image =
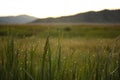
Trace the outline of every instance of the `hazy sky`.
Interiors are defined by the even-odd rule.
[[[27,14],[33,16],[40,17],[38,18],[53,17],[62,16],[75,14],[77,13],[89,11],[93,10],[96,11],[106,9],[120,9],[120,0],[0,0],[0,16],[9,16],[14,15]]]

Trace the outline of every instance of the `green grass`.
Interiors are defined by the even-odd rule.
[[[120,33],[120,29],[119,25],[80,25],[76,24],[72,25],[66,24],[56,24],[52,25],[48,24],[40,25],[31,25],[26,24],[22,25],[0,25],[0,76],[0,80],[119,80],[120,78],[120,39],[119,37]],[[26,35],[29,34],[33,34],[29,36]]]
[[[29,37],[33,36],[37,36],[43,38],[41,37],[46,38],[48,34],[49,33],[52,37],[56,37],[60,34],[57,32],[61,31],[64,35],[64,38],[73,38],[77,37],[92,38],[114,38],[120,35],[120,26],[118,25],[86,25],[72,24],[68,25],[70,24],[55,24],[51,25],[53,24],[35,25],[26,24],[22,25],[0,25],[0,36],[5,36],[9,35],[8,32],[10,29],[14,36],[15,36],[19,38]]]

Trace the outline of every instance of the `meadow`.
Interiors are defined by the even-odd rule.
[[[72,24],[10,24],[12,25],[6,24],[0,24],[0,80],[119,80],[120,78],[120,25],[106,24],[74,24],[70,23]]]

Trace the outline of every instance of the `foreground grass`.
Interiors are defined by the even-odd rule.
[[[55,37],[54,35],[59,36],[54,33],[53,35],[54,29],[53,31],[54,28],[49,31],[44,31],[43,29],[43,35],[48,33],[52,36],[45,38],[38,33],[28,37],[29,36],[25,37],[16,36],[16,31],[14,35],[14,31],[21,30],[20,29],[18,29],[22,27],[13,28],[15,29],[12,28],[13,34],[12,32],[10,36],[6,36],[9,34],[8,33],[7,31],[7,35],[1,36],[0,41],[0,80],[119,80],[120,78],[120,40],[119,36],[113,35],[111,38],[110,32],[117,32],[114,34],[120,35],[118,34],[119,29],[118,27],[114,28],[103,27],[101,28],[93,26],[92,28],[85,27],[82,29],[82,27],[78,28],[78,24],[75,28],[71,27],[69,32],[69,29],[65,29],[66,30],[61,32],[66,36]],[[82,37],[78,34],[82,33],[77,29],[81,29],[82,32],[84,28],[88,32],[92,30],[94,32],[89,32],[94,35],[88,34],[90,35],[82,34],[86,36]],[[105,34],[107,35],[106,39],[105,36],[100,32],[105,32],[103,28],[107,29],[109,34]],[[26,28],[25,31],[24,35],[29,31],[28,24],[27,27],[25,27],[21,28]],[[97,31],[99,31],[100,35],[97,35],[98,37],[93,36],[97,34]],[[72,35],[69,36],[68,33],[71,33]],[[31,28],[35,29],[31,25],[30,29]],[[64,25],[63,27],[59,29],[64,29]],[[6,29],[2,27],[3,31]],[[38,30],[41,29],[38,26]],[[72,34],[72,31],[73,31],[74,34]],[[101,35],[102,37],[99,36]]]

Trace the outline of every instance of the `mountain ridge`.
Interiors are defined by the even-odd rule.
[[[30,22],[37,19],[38,18],[26,15],[19,15],[17,16],[8,16],[0,17],[0,23],[3,24],[21,24]]]
[[[83,13],[75,14],[77,15],[64,16],[56,18],[52,18],[51,16],[51,18],[39,19],[36,20],[30,23],[120,23],[120,9],[114,10],[110,10],[104,9],[106,10],[99,11],[95,12],[97,11],[91,11]]]
[[[24,15],[12,16],[8,16],[0,17],[0,24],[25,24],[23,23],[31,24],[31,23],[35,24],[38,23],[36,24],[45,23],[120,23],[120,9],[113,10],[109,10],[105,9],[104,10],[98,11],[90,11],[82,13],[78,13],[73,15],[65,16],[58,17],[56,18],[52,17],[41,19],[43,18],[37,18],[32,16],[26,15],[22,14]]]

